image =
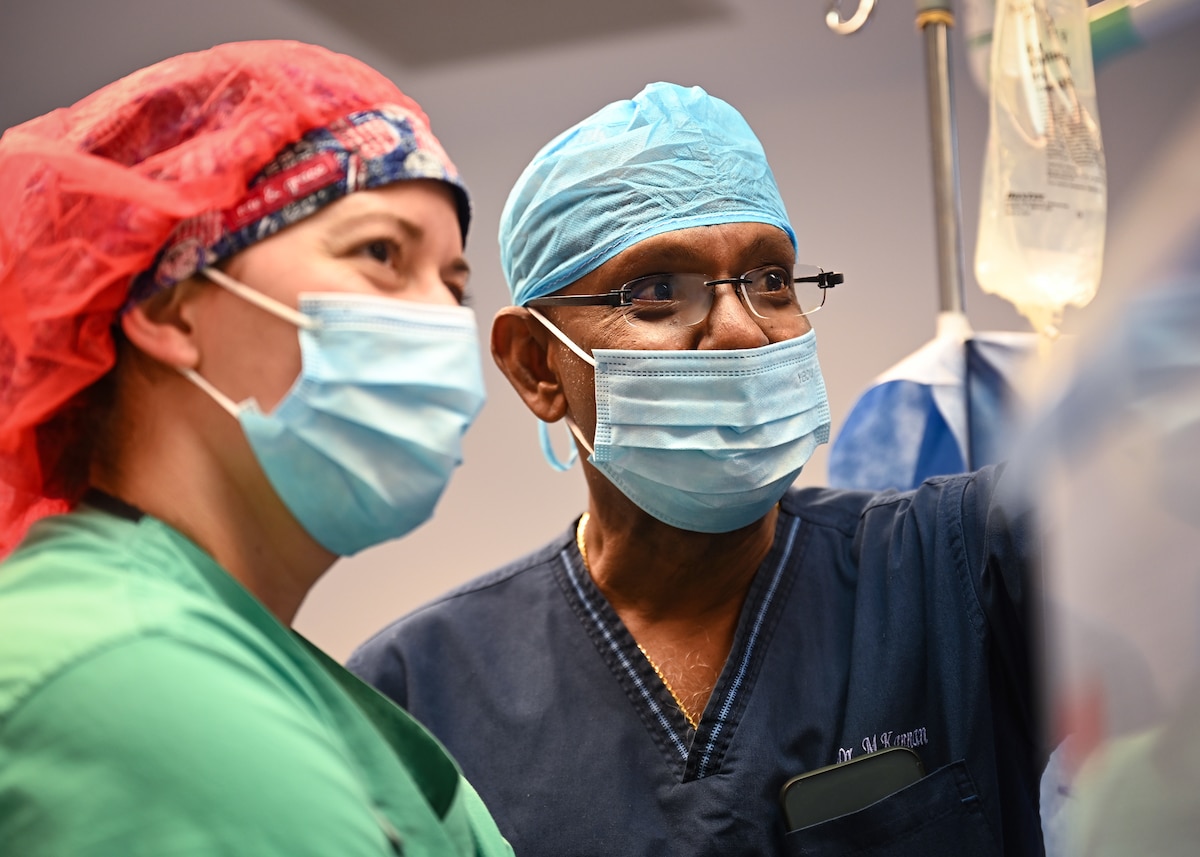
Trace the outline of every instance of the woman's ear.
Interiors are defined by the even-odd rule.
[[[198,300],[208,285],[192,277],[133,306],[122,315],[120,321],[122,331],[129,343],[139,351],[160,363],[175,368],[194,368],[198,365],[200,353],[195,334],[195,324]]]
[[[501,309],[494,319],[491,332],[491,351],[495,362],[530,410],[543,422],[550,423],[560,419],[566,414],[567,404],[561,379],[553,365],[548,352],[550,333],[523,307],[510,306]]]

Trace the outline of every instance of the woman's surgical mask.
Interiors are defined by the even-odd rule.
[[[300,375],[272,413],[263,413],[255,399],[233,402],[192,369],[180,370],[240,422],[254,453],[278,496],[309,534],[327,550],[343,556],[403,535],[428,520],[462,455],[461,439],[485,400],[474,313],[466,308],[420,304],[389,298],[347,293],[301,294],[298,312],[212,268],[203,273],[225,289],[298,327],[302,360]]]
[[[782,497],[818,445],[828,441],[830,422],[829,407],[816,353],[815,333],[811,330],[799,337],[752,349],[679,351],[596,349],[590,356],[533,307],[528,309],[546,328],[595,369],[596,421],[594,444],[589,444],[571,420],[568,424],[590,456],[589,461],[639,507],[657,519],[678,528],[700,532],[730,532],[760,519]],[[542,423],[543,449],[552,465],[565,470],[551,450]]]

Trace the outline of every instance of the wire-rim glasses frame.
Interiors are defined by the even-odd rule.
[[[801,264],[794,272],[775,264],[751,270],[736,278],[707,279],[707,275],[695,273],[665,272],[639,277],[605,293],[576,295],[554,295],[535,298],[526,302],[526,306],[606,306],[626,309],[626,319],[631,324],[643,323],[650,324],[663,320],[679,323],[675,318],[687,310],[694,318],[682,322],[689,326],[699,323],[707,316],[712,304],[712,289],[719,285],[733,285],[742,302],[753,315],[765,319],[808,316],[824,307],[828,289],[845,282],[843,274]],[[797,283],[814,283],[821,293],[820,303],[809,309],[802,308],[793,291]],[[706,298],[697,293],[698,288],[708,289]],[[682,301],[675,293],[682,289]]]

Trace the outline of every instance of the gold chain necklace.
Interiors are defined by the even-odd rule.
[[[698,729],[698,720],[685,706],[660,669],[650,657],[642,645],[637,643],[638,649],[649,664],[668,692],[692,729]],[[578,523],[576,533],[577,546],[581,555],[585,569],[591,576],[591,570],[587,554],[585,534],[590,513],[585,512],[581,517]]]

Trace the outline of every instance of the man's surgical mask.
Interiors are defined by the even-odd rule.
[[[528,309],[546,328],[595,369],[596,419],[594,445],[589,445],[572,422],[571,428],[590,455],[589,461],[639,507],[657,519],[678,528],[700,532],[729,532],[759,520],[782,497],[818,445],[828,441],[830,422],[829,407],[816,353],[815,333],[811,330],[799,337],[752,349],[679,351],[596,349],[590,356],[534,308]],[[542,435],[552,466],[557,463]]]
[[[238,420],[277,495],[311,536],[330,552],[345,556],[405,534],[429,519],[454,469],[462,461],[461,438],[485,401],[474,313],[465,308],[419,304],[395,299],[348,293],[301,294],[298,312],[211,268],[203,273],[232,293],[299,327],[302,362],[301,374],[271,414],[263,413],[254,399],[234,403],[193,370],[180,370]]]

